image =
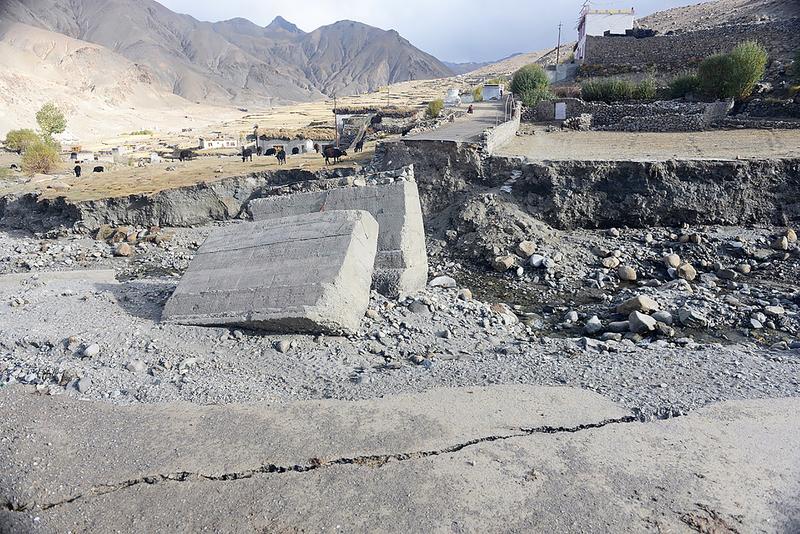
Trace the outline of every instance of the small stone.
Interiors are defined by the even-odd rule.
[[[650,316],[634,310],[629,316],[629,327],[631,332],[639,334],[643,334],[651,332],[655,330],[658,322]]]
[[[735,268],[735,269],[738,273],[746,275],[751,273],[752,269],[751,265],[746,263],[741,263],[743,264],[738,264]]]
[[[767,315],[774,317],[781,317],[786,313],[784,308],[780,306],[768,306],[763,309]]]
[[[788,243],[792,244],[797,242],[798,240],[797,235],[794,229],[790,228],[788,229],[787,229],[785,233],[785,237],[787,238]]]
[[[598,316],[595,315],[589,319],[586,323],[584,327],[584,332],[588,335],[595,335],[599,333],[603,330],[603,326],[601,321]]]
[[[521,258],[527,259],[531,257],[536,251],[536,244],[531,241],[521,241],[517,247],[517,253]]]
[[[105,241],[109,239],[114,233],[114,229],[109,225],[104,224],[100,226],[97,230],[95,234],[95,239],[99,241]]]
[[[504,272],[510,269],[516,264],[516,259],[512,256],[508,255],[506,256],[499,256],[494,260],[492,265],[496,272]]]
[[[278,340],[274,345],[275,350],[279,351],[278,352],[283,354],[288,353],[291,348],[291,344],[289,341],[285,340]]]
[[[789,241],[787,236],[782,236],[775,240],[772,244],[772,249],[780,251],[784,251],[788,250],[789,246]]]
[[[457,287],[457,283],[452,277],[446,276],[439,276],[430,281],[429,284],[430,287],[453,288]]]
[[[627,320],[625,321],[618,321],[610,323],[608,327],[608,331],[616,333],[622,333],[630,331],[630,324]]]
[[[694,281],[697,277],[697,271],[691,264],[683,262],[677,269],[677,274],[679,278],[689,281]]]
[[[655,320],[666,325],[672,325],[674,320],[672,314],[666,311],[658,311],[654,313],[653,312],[652,316]]]
[[[624,281],[633,281],[637,280],[637,272],[633,268],[628,266],[623,265],[618,268],[617,273],[620,279]]]
[[[135,373],[139,373],[144,372],[147,368],[146,363],[141,360],[135,359],[137,360],[133,360],[126,365],[126,369],[131,372]]]
[[[114,256],[121,257],[128,257],[133,254],[133,250],[130,244],[124,242],[117,245],[114,250]]]
[[[100,354],[101,349],[98,344],[91,344],[83,349],[82,354],[83,357],[90,358],[94,357]]]
[[[368,309],[365,314],[366,317],[374,321],[381,319],[379,314],[376,310],[372,309]]]
[[[620,260],[612,255],[601,260],[602,267],[609,269],[613,269],[617,268],[620,264]]]
[[[612,228],[608,230],[608,235],[612,237],[620,237],[620,231],[616,228]]]
[[[457,298],[464,301],[468,302],[472,300],[473,299],[473,295],[470,289],[464,288],[459,291],[457,295]]]
[[[578,321],[579,317],[578,313],[575,311],[570,311],[566,313],[564,317],[564,321],[570,323],[574,323]]]
[[[426,313],[430,311],[428,305],[423,302],[418,300],[415,300],[408,304],[408,309],[413,313]]]
[[[539,254],[535,254],[531,256],[530,261],[530,265],[535,268],[540,268],[544,265],[545,257]]]
[[[651,313],[660,309],[660,305],[654,300],[648,296],[644,295],[640,295],[629,299],[617,306],[616,311],[620,314],[627,315],[635,311],[646,313]]]
[[[79,393],[84,394],[88,392],[91,387],[91,381],[88,377],[84,377],[79,379],[76,385],[76,388]]]
[[[677,254],[671,254],[664,256],[663,260],[665,264],[668,268],[673,268],[677,269],[681,264],[681,257]]]
[[[702,313],[696,310],[689,308],[683,308],[679,310],[678,314],[681,324],[688,327],[701,328],[707,327],[709,322],[707,317]]]
[[[734,270],[730,269],[722,269],[718,271],[717,270],[716,274],[720,279],[727,280],[735,280],[738,276],[738,272]]]

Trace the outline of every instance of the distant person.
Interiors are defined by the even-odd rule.
[[[80,165],[78,164],[76,164],[74,168],[74,173],[76,178],[80,178],[82,170]]]
[[[470,104],[467,111],[468,114],[472,114],[474,111],[473,106],[474,105]]]

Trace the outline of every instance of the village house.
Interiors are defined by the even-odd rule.
[[[200,138],[199,141],[200,148],[204,150],[208,149],[237,148],[239,144],[237,139],[231,138],[227,138],[220,135],[214,138]]]
[[[592,9],[591,2],[586,1],[581,11],[578,23],[578,41],[575,53],[575,60],[583,62],[586,58],[586,42],[588,36],[600,37],[606,35],[625,35],[634,28],[635,8],[625,9]]]
[[[483,99],[488,101],[491,100],[498,100],[502,98],[504,94],[505,89],[503,84],[495,83],[488,83],[483,85]]]

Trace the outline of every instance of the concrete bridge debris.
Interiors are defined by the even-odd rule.
[[[370,287],[378,241],[378,222],[366,211],[348,210],[303,214],[229,226],[214,231],[200,248],[174,293],[165,305],[162,320],[174,323],[203,326],[236,326],[250,329],[286,333],[350,334],[356,331],[369,305]]]

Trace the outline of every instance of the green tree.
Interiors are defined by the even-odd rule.
[[[743,99],[751,95],[755,86],[763,76],[765,71],[768,57],[765,48],[752,40],[736,46],[729,54],[719,54],[711,56],[702,62],[698,70],[701,91],[708,97],[722,99],[728,98]]]
[[[482,102],[483,100],[483,88],[482,86],[478,86],[473,89],[472,93],[474,102]]]
[[[438,118],[445,107],[443,99],[438,99],[430,102],[427,107],[426,113],[427,117],[432,118]]]
[[[513,76],[510,88],[513,93],[524,99],[525,93],[538,90],[542,88],[549,89],[550,81],[545,71],[540,65],[534,64],[530,64],[519,69]]]
[[[21,129],[9,131],[7,134],[5,141],[5,146],[9,149],[18,153],[26,151],[28,147],[37,142],[40,141],[40,137],[31,129]]]
[[[24,153],[22,157],[22,171],[31,176],[38,173],[47,174],[56,168],[60,159],[59,152],[52,142],[47,142],[43,140],[37,140],[34,144],[30,145]]]
[[[63,112],[53,103],[47,103],[36,113],[36,120],[44,137],[51,137],[55,134],[59,134],[65,131],[67,122]]]

